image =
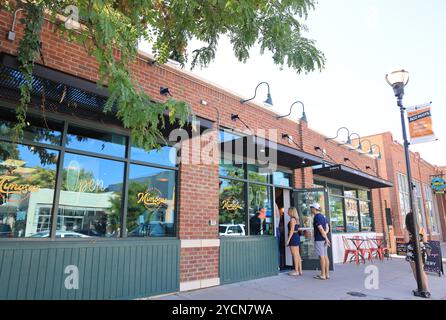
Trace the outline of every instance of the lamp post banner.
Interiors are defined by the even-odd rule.
[[[419,105],[407,108],[407,111],[409,123],[409,128],[411,140],[411,144],[416,144],[428,142],[436,140],[436,137],[434,133],[432,124],[431,103],[426,103],[428,104]]]

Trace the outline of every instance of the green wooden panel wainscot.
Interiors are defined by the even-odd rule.
[[[266,236],[264,237],[233,237],[221,238],[220,251],[220,280],[222,284],[226,284],[244,281],[276,275],[278,274],[278,257],[277,238]]]
[[[96,300],[141,298],[179,291],[180,271],[180,241],[176,239],[165,239],[127,240],[70,241],[0,241],[0,300]]]

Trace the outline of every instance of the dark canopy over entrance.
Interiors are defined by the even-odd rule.
[[[392,183],[388,181],[375,176],[370,175],[365,173],[348,167],[343,165],[335,165],[312,170],[313,174],[353,184],[371,189],[393,187]]]
[[[291,169],[295,169],[315,166],[323,163],[322,159],[313,155],[290,147],[275,143],[269,140],[252,135],[239,137],[237,139],[221,142],[221,151],[226,154],[231,153],[238,157],[249,158],[261,161],[276,153],[275,162],[277,165]]]

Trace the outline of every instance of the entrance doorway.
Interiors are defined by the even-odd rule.
[[[319,257],[315,256],[314,243],[314,239],[313,218],[311,214],[310,205],[315,202],[319,203],[327,219],[327,222],[330,226],[330,218],[328,210],[328,200],[327,191],[324,189],[304,189],[300,190],[293,191],[293,204],[297,209],[299,214],[300,226],[299,230],[302,232],[300,250],[302,261],[302,266],[303,270],[318,270],[319,266]],[[332,248],[327,249],[330,262],[330,270],[333,270]]]
[[[275,191],[275,224],[276,228],[275,233],[277,240],[278,244],[279,256],[279,262],[278,260],[280,270],[287,270],[293,267],[293,261],[290,250],[286,245],[286,241],[288,237],[288,223],[290,219],[287,213],[291,205],[291,191],[286,189],[276,188]]]

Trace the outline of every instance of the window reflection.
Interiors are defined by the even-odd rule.
[[[356,199],[345,198],[346,220],[347,232],[356,232],[360,231],[359,228],[358,204],[358,203]]]
[[[273,235],[272,214],[272,210],[271,206],[272,200],[272,191],[270,187],[259,185],[253,184],[249,184],[249,206],[250,228],[250,235]]]
[[[150,151],[146,151],[142,148],[132,147],[131,152],[131,156],[132,160],[141,161],[164,166],[175,167],[177,159],[177,149],[173,147],[169,146],[164,146],[159,149],[155,149]]]
[[[370,210],[370,206],[369,202],[365,201],[360,201],[359,204],[360,208],[361,222],[361,230],[364,231],[372,231],[372,218]]]
[[[56,174],[56,166],[58,158],[58,152],[47,149],[22,145],[20,144],[15,145],[0,141],[0,237],[18,238],[29,237],[48,237],[50,228],[50,217],[53,203]]]
[[[220,183],[219,218],[219,232],[220,236],[243,236],[247,235],[245,223],[245,202],[244,198],[245,186],[244,182],[222,179]]]
[[[345,232],[344,213],[343,202],[343,198],[335,197],[330,195],[329,197],[330,213],[330,217],[331,227],[332,233],[340,233]]]
[[[244,172],[243,164],[237,164],[232,157],[232,155],[226,155],[222,154],[220,161],[219,173],[221,177],[222,176],[233,178],[244,179]]]
[[[57,221],[57,231],[60,237],[118,237],[120,232],[120,225],[123,181],[124,175],[124,163],[108,160],[66,153],[64,161],[62,186],[60,194],[58,218]]]
[[[127,233],[128,237],[175,237],[175,180],[176,172],[172,170],[159,169],[145,166],[135,165],[131,164],[129,182],[127,218]]]
[[[63,127],[61,123],[53,121],[41,119],[35,119],[29,116],[26,121],[27,123],[23,130],[23,139],[29,141],[46,144],[55,145],[61,145],[61,132]],[[10,139],[15,135],[13,130],[15,123],[14,119],[15,115],[13,119],[12,116],[6,118],[12,118],[11,121],[5,120],[0,120],[0,136],[6,137]]]
[[[259,182],[264,183],[269,183],[270,172],[265,172],[260,167],[253,165],[248,165],[248,179],[251,181]]]
[[[119,157],[124,157],[125,155],[127,139],[125,136],[115,134],[100,132],[88,129],[73,126],[69,126],[68,130],[66,146],[70,148],[95,153]]]
[[[291,173],[281,172],[282,171],[278,171],[273,173],[273,182],[275,185],[287,187],[291,187],[292,175]]]

